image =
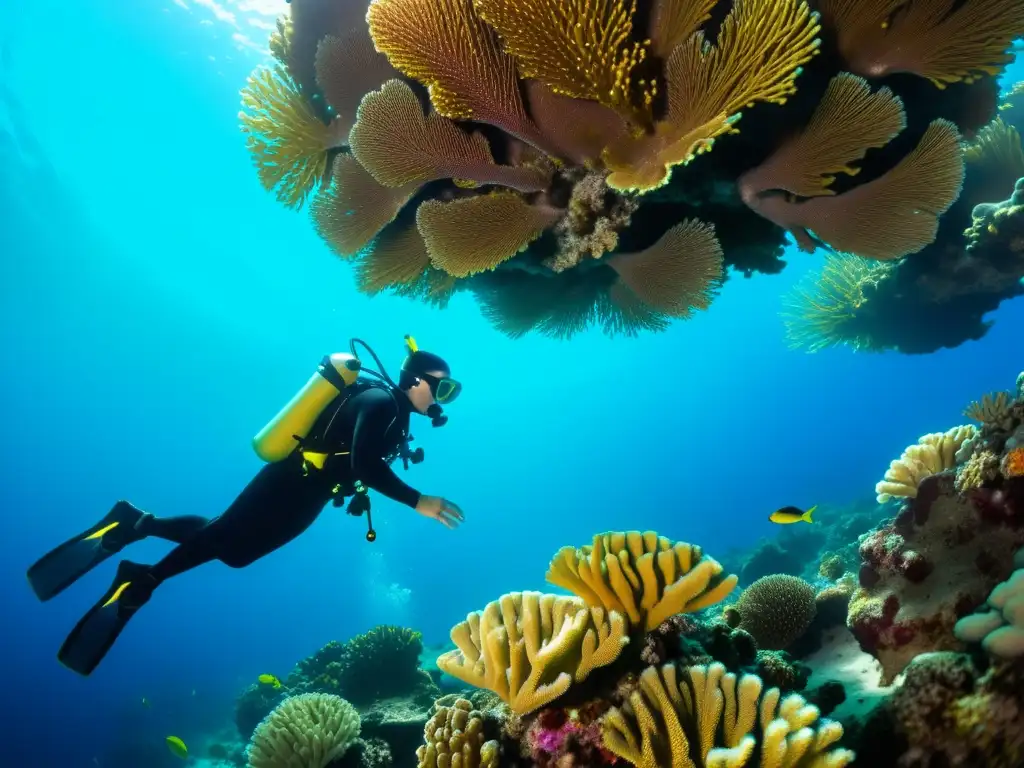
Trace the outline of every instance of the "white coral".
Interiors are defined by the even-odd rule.
[[[906,448],[901,457],[892,462],[883,480],[876,485],[877,501],[883,503],[896,497],[915,498],[920,482],[927,477],[955,467],[957,453],[965,442],[973,438],[977,431],[972,424],[953,428],[943,433],[933,433],[922,436],[917,443]]]

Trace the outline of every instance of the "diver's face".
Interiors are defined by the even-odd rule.
[[[425,415],[430,406],[434,404],[435,400],[429,384],[426,380],[421,378],[416,385],[407,390],[409,399],[412,404],[414,409],[419,413]],[[450,374],[446,371],[428,371],[427,374],[436,378],[444,378]]]

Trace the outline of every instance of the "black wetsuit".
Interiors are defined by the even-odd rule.
[[[413,508],[419,501],[420,493],[403,482],[389,466],[407,441],[411,405],[405,393],[372,386],[364,390],[338,399],[327,408],[313,428],[304,448],[330,454],[321,470],[306,465],[299,449],[282,461],[265,465],[221,515],[212,519],[191,515],[169,518],[146,517],[137,533],[164,539],[180,544],[149,570],[156,584],[211,560],[219,560],[232,567],[241,568],[285,545],[306,530],[317,518],[325,506],[340,493],[351,492],[355,481],[361,481],[366,487]]]

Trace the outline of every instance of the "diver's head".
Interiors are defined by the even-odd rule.
[[[431,417],[434,426],[441,426],[447,421],[447,417],[443,416],[443,406],[453,402],[461,392],[461,385],[451,377],[450,367],[439,355],[417,349],[411,339],[407,339],[409,346],[409,353],[402,366],[399,381],[399,388],[406,393],[413,407],[418,413]]]

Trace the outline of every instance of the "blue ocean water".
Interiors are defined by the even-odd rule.
[[[397,298],[359,296],[344,265],[316,238],[305,216],[284,210],[259,186],[237,125],[238,93],[284,3],[280,0],[161,0],[149,3],[37,1],[3,9],[0,85],[0,422],[5,439],[0,456],[0,603],[7,714],[0,721],[0,765],[65,768],[104,766],[102,757],[117,740],[191,736],[230,718],[235,695],[261,672],[284,674],[293,662],[332,638],[344,639],[383,621],[414,626],[430,641],[443,641],[452,624],[504,591],[541,588],[551,553],[606,529],[652,529],[721,553],[775,533],[766,517],[777,506],[821,504],[820,523],[828,526],[828,508],[869,497],[891,458],[921,434],[960,423],[963,406],[986,391],[1003,388],[1019,373],[1024,301],[1009,302],[990,317],[996,325],[983,340],[927,356],[859,355],[839,349],[808,355],[787,350],[778,310],[781,295],[822,259],[794,252],[783,275],[733,279],[711,310],[662,334],[611,340],[595,331],[566,343],[531,337],[513,342],[489,327],[466,295],[441,312]],[[24,582],[24,570],[38,555],[99,517],[120,497],[159,514],[218,514],[260,466],[249,439],[304,382],[324,353],[345,350],[350,336],[363,337],[396,369],[405,333],[447,358],[466,389],[445,429],[413,428],[428,458],[405,477],[414,487],[457,500],[468,519],[455,533],[385,500],[376,502],[377,542],[365,543],[362,522],[330,508],[302,538],[242,571],[212,563],[165,584],[93,676],[82,679],[58,665],[54,655],[69,628],[110,582],[112,566],[100,569],[51,603],[40,605]],[[168,545],[144,542],[131,555],[144,562],[159,558]],[[1020,64],[1007,73],[1007,82],[1024,78]]]

